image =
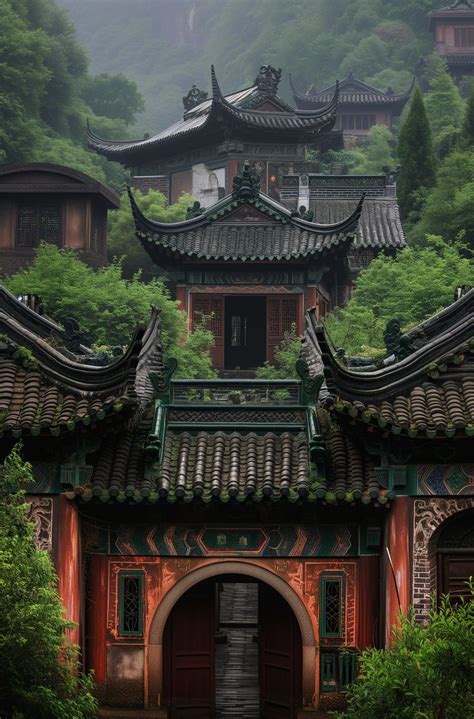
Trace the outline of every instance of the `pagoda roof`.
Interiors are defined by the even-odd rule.
[[[222,93],[212,65],[211,73],[212,97],[185,112],[182,119],[151,137],[139,140],[118,141],[101,138],[88,126],[87,139],[90,148],[112,160],[132,165],[141,160],[149,158],[151,152],[169,155],[189,144],[217,142],[230,132],[244,136],[249,135],[253,138],[267,138],[271,141],[277,138],[282,142],[315,141],[319,135],[329,132],[334,127],[338,97],[337,85],[327,105],[315,111],[302,111],[293,109],[277,95],[275,86],[265,89],[257,84],[226,96]]]
[[[433,30],[435,25],[436,20],[449,20],[456,21],[466,19],[472,21],[474,18],[474,3],[470,0],[457,0],[451,4],[438,9],[430,13],[430,30]]]
[[[98,421],[110,419],[124,410],[136,408],[146,385],[143,379],[143,369],[147,363],[158,364],[150,351],[150,344],[159,344],[159,315],[154,309],[149,327],[138,326],[127,350],[120,358],[106,366],[96,366],[85,364],[65,355],[49,343],[43,335],[35,333],[32,318],[19,307],[15,311],[7,312],[4,304],[0,309],[0,434],[16,437],[29,433],[36,435],[48,432],[54,435],[72,431],[77,427],[95,426]],[[39,329],[46,328],[43,324],[44,318],[38,318],[36,325]],[[29,327],[21,322],[22,317],[28,318]]]
[[[383,91],[356,78],[353,73],[349,73],[342,81],[320,90],[316,90],[313,85],[306,93],[302,93],[295,89],[290,75],[290,81],[296,105],[300,109],[308,111],[324,106],[338,89],[338,102],[339,108],[348,105],[366,105],[370,106],[381,105],[391,107],[400,113],[411,95],[415,81],[414,77],[410,87],[405,93],[395,94],[389,90]]]
[[[348,248],[355,236],[363,206],[363,195],[357,206],[345,217],[337,222],[326,224],[311,222],[302,219],[263,193],[256,190],[248,194],[238,191],[224,198],[194,218],[176,223],[166,223],[148,220],[141,212],[130,192],[137,236],[144,248],[153,260],[158,262],[164,256],[184,257],[209,260],[241,261],[252,260],[291,260],[323,255],[344,245]]]
[[[308,312],[304,353],[309,365],[313,364],[315,372],[322,365],[329,395],[326,404],[330,411],[384,432],[420,438],[474,436],[474,290],[471,289],[466,295],[433,317],[414,328],[399,338],[402,347],[410,347],[409,354],[397,362],[393,357],[380,367],[351,367],[333,351],[327,334],[316,318],[314,309]]]

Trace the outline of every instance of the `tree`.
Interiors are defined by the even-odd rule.
[[[467,101],[461,136],[461,144],[465,147],[474,148],[474,87],[473,85]]]
[[[420,90],[416,88],[407,117],[401,129],[398,144],[398,153],[401,169],[397,185],[397,195],[403,216],[407,218],[414,207],[414,201],[413,194],[422,187],[428,188],[433,186],[435,181],[435,169],[430,128]]]
[[[426,236],[432,233],[441,234],[450,242],[455,241],[460,235],[474,249],[474,217],[472,211],[474,203],[474,150],[457,150],[450,154],[442,163],[438,171],[436,186],[428,193],[421,218],[408,232],[409,243],[420,245],[424,243]]]
[[[448,70],[446,61],[434,54],[428,61],[426,73],[429,79],[430,90],[425,97],[425,103],[427,115],[432,133],[434,149],[439,158],[444,158],[449,154],[459,140],[465,111],[465,104]]]
[[[474,655],[474,586],[471,580],[471,595],[466,601],[451,605],[448,596],[443,598],[439,609],[432,607],[427,628],[414,620],[413,612],[401,616],[400,627],[393,628],[393,642],[387,650],[370,649],[363,652],[360,658],[360,678],[347,692],[348,710],[338,715],[338,719],[412,719],[416,717],[430,719],[455,719],[474,716],[474,665],[472,659]]]
[[[186,318],[183,312],[179,310],[177,302],[172,300],[167,289],[162,281],[154,280],[145,285],[137,274],[130,280],[125,280],[122,275],[122,268],[119,259],[101,270],[94,270],[82,262],[72,250],[59,250],[53,245],[43,244],[38,251],[35,261],[29,268],[3,280],[3,284],[16,296],[30,292],[41,295],[47,315],[60,322],[71,316],[78,321],[87,343],[102,346],[126,346],[137,323],[148,321],[152,304],[161,309],[163,351],[166,357],[173,356],[178,359],[178,376],[188,378],[205,378],[214,376],[208,351],[213,341],[212,334],[201,328],[188,335]]]
[[[84,84],[82,95],[84,99],[96,115],[122,120],[126,125],[134,123],[136,114],[144,111],[145,107],[143,96],[139,93],[136,83],[130,80],[122,74],[110,75],[105,73],[92,77],[88,77]]]
[[[256,377],[262,379],[286,379],[296,377],[296,371],[295,367],[301,348],[301,338],[296,335],[296,326],[292,326],[292,331],[286,333],[281,343],[275,349],[274,363],[266,362],[264,366],[257,369]]]
[[[378,174],[382,173],[384,167],[394,168],[395,164],[395,160],[393,152],[391,131],[386,126],[376,125],[369,130],[369,142],[361,148],[362,155],[361,162],[354,167],[353,172],[356,174]]]
[[[77,648],[67,643],[66,632],[72,625],[63,618],[63,609],[57,591],[57,580],[52,563],[47,553],[35,550],[33,528],[27,517],[29,507],[25,498],[25,488],[33,482],[31,466],[23,461],[17,445],[0,466],[0,602],[2,609],[0,615],[0,714],[10,717],[34,717],[38,719],[91,719],[96,716],[97,703],[92,695],[93,681],[90,675],[83,676],[79,669]]]
[[[139,270],[144,270],[144,279],[150,279],[156,272],[151,265],[149,257],[135,236],[135,227],[128,194],[124,193],[121,198],[120,208],[109,213],[108,242],[108,253],[110,261],[115,257],[123,257],[123,269],[125,277],[130,278]],[[134,190],[134,196],[140,208],[147,218],[151,220],[166,222],[177,222],[186,219],[186,210],[194,201],[190,195],[183,194],[175,204],[168,206],[164,195],[157,190],[150,190],[144,194],[139,191]]]
[[[429,236],[425,247],[408,247],[392,258],[380,254],[359,276],[351,299],[345,309],[334,312],[325,323],[336,347],[344,347],[349,354],[371,355],[384,348],[383,332],[388,321],[395,318],[400,320],[402,327],[407,329],[429,317],[452,302],[456,287],[462,284],[474,284],[474,261],[466,255],[465,248],[459,243],[449,244],[440,237]]]

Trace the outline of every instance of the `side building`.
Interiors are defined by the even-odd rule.
[[[434,11],[430,16],[430,29],[434,35],[435,50],[447,63],[450,73],[459,85],[464,76],[471,76],[474,72],[474,4],[469,0],[457,0],[451,4]]]
[[[0,167],[0,276],[12,274],[31,263],[41,242],[51,243],[58,247],[78,250],[82,260],[94,267],[98,267],[107,263],[107,210],[119,208],[119,197],[111,188],[81,172],[67,167],[46,163],[31,163]]]
[[[405,335],[391,325],[387,356],[382,364],[358,369],[332,350],[313,310],[308,315],[303,355],[297,366],[299,379],[284,381],[245,380],[174,380],[175,361],[163,362],[159,318],[155,311],[147,328],[139,327],[125,355],[106,367],[87,366],[46,342],[46,321],[7,295],[0,294],[1,456],[21,438],[36,481],[29,495],[38,546],[53,556],[67,618],[76,623],[70,637],[80,645],[86,668],[93,669],[101,706],[99,716],[119,719],[127,709],[155,711],[161,718],[187,719],[191,706],[195,719],[238,716],[298,719],[310,711],[341,707],[343,689],[356,678],[358,652],[369,646],[385,646],[399,611],[413,604],[418,621],[426,621],[431,593],[449,590],[455,599],[466,594],[465,579],[474,573],[474,468],[471,449],[474,430],[474,294],[472,290],[453,305]]]
[[[319,110],[327,104],[329,98],[333,96],[337,87],[339,88],[338,105],[336,116],[335,130],[342,131],[345,145],[349,147],[368,138],[370,128],[378,124],[392,130],[395,119],[400,116],[411,95],[414,84],[405,92],[401,94],[397,94],[390,88],[384,91],[374,87],[356,78],[351,71],[340,83],[318,90],[312,86],[304,93],[299,91],[292,85],[293,93],[296,106],[301,110],[309,112],[314,112]]]
[[[266,65],[261,67],[253,85],[224,96],[220,88],[213,67],[211,74],[212,95],[193,87],[184,99],[184,116],[171,126],[150,137],[140,140],[119,142],[98,137],[92,128],[88,132],[89,147],[110,160],[119,162],[131,170],[134,186],[139,190],[158,189],[173,203],[185,192],[192,194],[203,207],[209,207],[231,191],[233,178],[241,169],[244,161],[249,160],[256,166],[261,176],[262,190],[278,200],[279,178],[285,173],[298,171],[298,167],[305,165],[305,146],[313,145],[321,149],[342,148],[342,134],[334,131],[338,94],[337,87],[326,105],[313,111],[294,110],[277,94],[282,71]]]

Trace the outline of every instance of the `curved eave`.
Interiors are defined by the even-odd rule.
[[[171,223],[166,223],[150,220],[144,216],[137,204],[130,187],[127,187],[128,193],[137,232],[148,232],[156,234],[173,235],[182,232],[189,232],[200,228],[225,215],[226,211],[231,210],[241,205],[247,204],[252,205],[269,216],[269,221],[279,220],[283,224],[290,223],[299,228],[320,235],[338,234],[342,232],[349,232],[357,228],[361,215],[366,194],[362,194],[354,211],[346,218],[339,222],[331,224],[325,224],[310,222],[294,217],[290,211],[263,193],[259,193],[257,200],[248,200],[234,199],[232,195],[228,195],[215,204],[208,208],[200,215],[192,219]]]
[[[376,402],[393,397],[422,382],[427,380],[429,366],[464,343],[471,341],[474,336],[474,318],[470,316],[459,323],[455,329],[435,338],[403,360],[376,370],[355,372],[338,361],[331,349],[322,325],[316,325],[316,334],[324,366],[324,373],[329,391],[345,400],[354,401],[358,399],[364,402],[368,400]]]
[[[30,350],[40,369],[54,382],[79,393],[104,392],[127,385],[133,396],[133,380],[135,371],[142,345],[143,338],[146,328],[142,326],[137,327],[134,336],[125,354],[109,365],[103,366],[84,365],[70,359],[52,347],[42,338],[28,330],[13,318],[0,311],[0,332],[19,347],[25,347]]]
[[[338,101],[339,88],[337,83],[332,100],[326,105],[315,112],[297,111],[293,113],[277,112],[273,113],[251,110],[245,110],[237,107],[228,102],[220,89],[216,76],[214,66],[211,66],[211,74],[213,99],[219,106],[224,116],[229,116],[235,122],[249,129],[265,129],[271,132],[287,132],[293,134],[302,134],[319,133],[324,130],[331,130],[335,123],[337,105]]]

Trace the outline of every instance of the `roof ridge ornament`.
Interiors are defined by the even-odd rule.
[[[260,177],[255,168],[251,166],[249,161],[246,160],[239,174],[236,175],[233,180],[233,184],[232,195],[234,199],[245,200],[258,197],[260,190]]]
[[[185,112],[188,112],[193,109],[200,104],[208,99],[208,94],[206,91],[200,90],[194,83],[186,96],[183,96],[183,104]]]
[[[260,91],[275,95],[278,90],[278,86],[281,79],[282,72],[281,68],[277,69],[269,64],[267,65],[262,65],[255,80],[255,84]]]
[[[458,8],[458,7],[464,5],[468,7],[466,8],[473,10],[474,8],[473,4],[472,4],[471,0],[455,0],[455,2],[451,5],[448,8],[452,10]]]

